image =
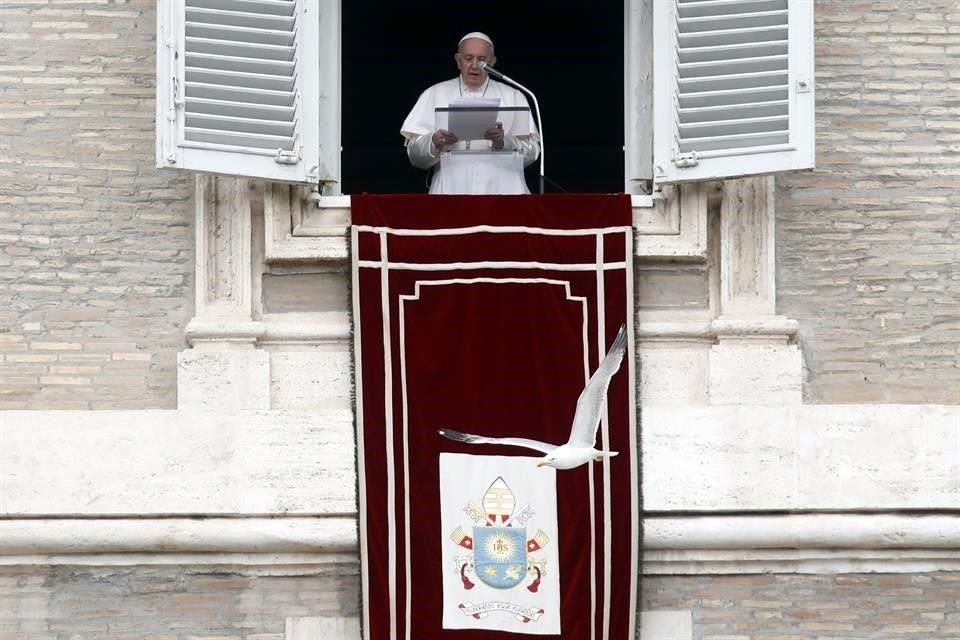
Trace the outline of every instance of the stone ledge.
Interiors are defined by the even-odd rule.
[[[957,480],[960,476],[960,405],[778,405],[744,404],[720,406],[640,406],[639,417],[642,435],[645,507],[648,511],[668,513],[715,512],[740,513],[761,512],[896,512],[949,510],[957,508]]]
[[[892,514],[810,514],[775,516],[742,514],[733,516],[656,516],[646,519],[643,574],[676,574],[902,572],[960,571],[960,514],[926,515]],[[271,567],[309,566],[359,562],[356,515],[346,514],[340,516],[289,518],[98,518],[85,519],[41,518],[0,520],[0,565],[241,565]]]
[[[349,256],[350,196],[321,196],[317,194],[305,195],[287,185],[274,185],[264,191],[265,241],[265,262],[270,263],[306,263],[333,260],[345,261]],[[640,258],[658,258],[704,260],[706,255],[706,225],[707,189],[700,185],[690,185],[682,188],[681,194],[665,200],[646,195],[632,195],[633,225],[636,238],[635,255]]]
[[[745,550],[690,550],[680,551],[649,551],[644,554],[643,571],[644,575],[802,574],[888,573],[960,572],[960,554],[955,550],[904,549],[900,550],[866,550],[860,549],[838,550],[793,550],[789,549],[765,551]]]
[[[943,571],[960,571],[960,512],[924,515],[906,514],[834,514],[657,516],[647,518],[644,523],[644,546],[643,573],[649,575],[682,575],[777,573],[853,573],[864,572],[905,573]]]
[[[834,514],[732,515],[662,516],[648,517],[644,524],[644,545],[647,550],[770,549],[960,549],[960,511],[956,513],[932,514]]]
[[[799,323],[795,320],[783,316],[770,315],[766,316],[719,316],[710,323],[710,328],[717,336],[737,338],[766,337],[776,337],[785,339],[792,338],[798,331]]]
[[[285,554],[357,553],[357,520],[355,515],[343,516],[295,518],[131,518],[71,519],[43,518],[0,520],[0,556],[33,555],[151,553]]]
[[[315,517],[75,518],[36,518],[0,520],[0,555],[27,554],[113,553],[333,553],[358,551],[357,514]],[[908,514],[848,514],[655,516],[644,519],[644,547],[649,554],[694,551],[708,555],[715,552],[753,551],[781,553],[786,550],[925,550],[935,553],[960,550],[960,512],[953,514],[912,515]]]
[[[6,411],[0,423],[0,519],[35,518],[129,518],[215,516],[332,516],[356,513],[355,429],[351,410],[288,409],[284,410],[190,410],[100,411]]]

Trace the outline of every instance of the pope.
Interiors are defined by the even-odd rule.
[[[435,108],[448,106],[459,99],[481,98],[497,100],[501,108],[529,107],[526,97],[519,90],[491,79],[480,63],[493,67],[496,62],[493,41],[483,32],[471,32],[460,38],[454,59],[459,71],[458,77],[435,84],[423,91],[402,125],[401,131],[412,166],[433,171],[429,192],[433,194],[456,193],[483,194],[502,194],[529,193],[522,169],[535,162],[540,153],[540,139],[529,117],[501,117],[502,122],[487,130],[480,141],[462,141],[450,130],[437,128]],[[495,162],[479,153],[446,166],[441,166],[441,153],[469,149],[476,151],[479,143],[481,151],[514,151],[522,161],[513,164]]]

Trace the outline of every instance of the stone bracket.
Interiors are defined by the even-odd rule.
[[[301,186],[274,183],[265,185],[264,194],[265,245],[264,259],[268,263],[301,262],[313,262],[331,260],[344,260],[348,259],[349,196],[333,196],[313,197]]]
[[[265,245],[265,262],[270,263],[299,262],[314,262],[348,259],[348,233],[350,222],[350,196],[324,196],[307,192],[301,187],[282,184],[267,184],[264,191]],[[667,187],[663,198],[640,195],[632,195],[633,223],[637,238],[636,255],[642,257],[704,260],[706,255],[706,188],[702,185],[692,184],[677,188]]]
[[[703,183],[694,183],[678,186],[663,186],[663,197],[653,200],[651,211],[634,207],[635,247],[635,256],[642,258],[684,259],[702,261],[707,257],[707,186]]]

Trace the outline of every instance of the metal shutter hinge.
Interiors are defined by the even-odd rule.
[[[697,166],[699,163],[697,154],[694,150],[694,152],[677,154],[674,160],[675,165],[679,168],[688,168]]]
[[[299,151],[286,151],[282,149],[278,149],[275,158],[276,163],[291,165],[299,163],[300,159],[300,155]]]

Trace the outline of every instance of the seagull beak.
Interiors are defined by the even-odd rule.
[[[544,461],[539,461],[536,466],[539,468],[545,466],[546,466],[547,463]]]

